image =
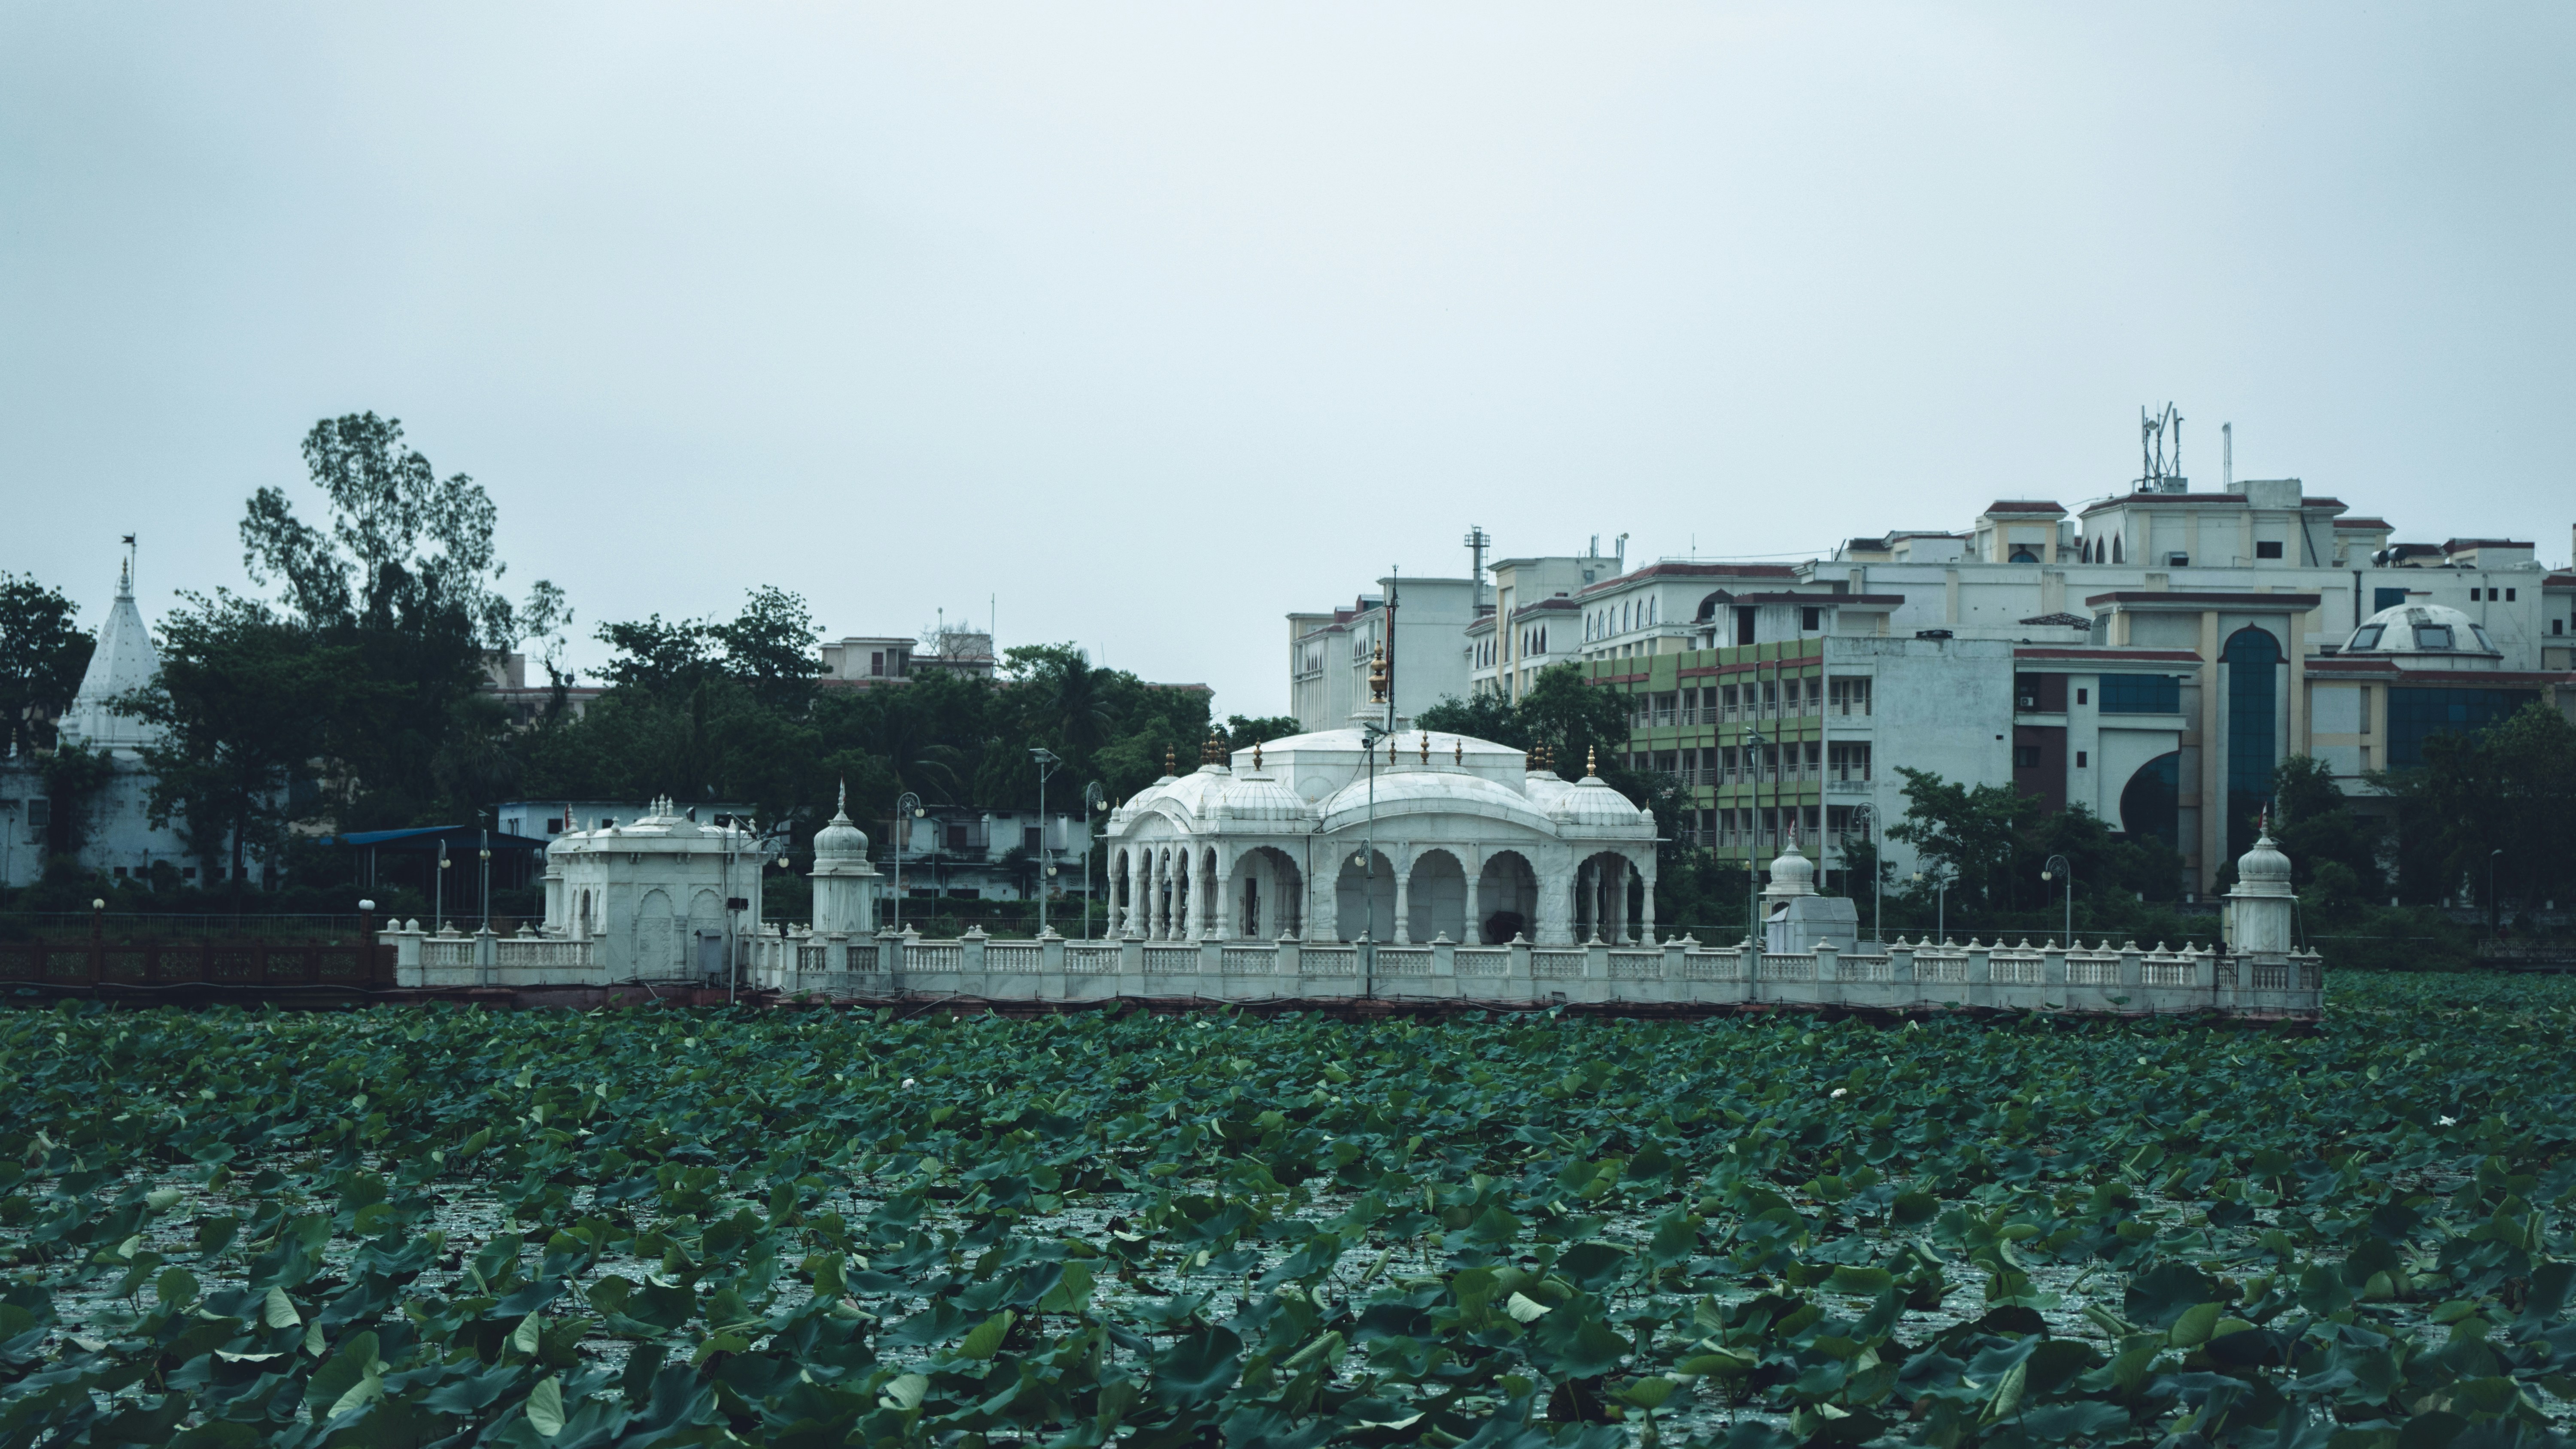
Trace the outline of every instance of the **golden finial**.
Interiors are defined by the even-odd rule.
[[[1253,749],[1253,769],[1256,773],[1263,769],[1262,758],[1262,749],[1261,742],[1256,740]]]
[[[1429,737],[1426,732],[1417,731],[1417,737],[1419,760],[1421,764],[1427,765],[1430,751]]]
[[[1387,737],[1387,762],[1390,766],[1397,762],[1397,746],[1395,736],[1390,733]]]
[[[1524,768],[1526,773],[1536,773],[1539,769],[1539,752],[1536,746],[1525,749],[1524,755]]]
[[[1176,750],[1172,747],[1167,745],[1164,762],[1166,776],[1176,775]]]
[[[1596,752],[1593,747],[1587,746],[1586,778],[1592,778],[1597,777],[1597,767]]]
[[[1389,677],[1384,646],[1382,642],[1374,648],[1369,673],[1370,687],[1373,701],[1383,703],[1388,699]]]
[[[1453,737],[1453,764],[1463,765],[1463,738]]]

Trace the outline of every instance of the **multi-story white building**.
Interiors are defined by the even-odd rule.
[[[1759,863],[1795,832],[1838,869],[1842,843],[1903,816],[1901,764],[1969,784],[2012,784],[2058,808],[2083,807],[2118,828],[2169,839],[2185,859],[2188,889],[2209,890],[2225,861],[2246,850],[2274,768],[2291,754],[2315,755],[2365,797],[2368,772],[2417,763],[2430,732],[2479,727],[2537,699],[2576,711],[2576,572],[2543,568],[2530,541],[2455,538],[2440,544],[2394,542],[2390,525],[2288,480],[2248,480],[2200,494],[2166,478],[2068,510],[2053,500],[1996,499],[1959,530],[1904,530],[1849,541],[1830,557],[1793,565],[1666,561],[1585,581],[1561,559],[1497,563],[1497,608],[1465,631],[1473,687],[1515,697],[1550,663],[1581,662],[1591,683],[1635,695],[1630,765],[1670,773],[1690,788],[1689,839]]]
[[[1478,616],[1480,588],[1475,579],[1392,577],[1379,579],[1380,593],[1359,595],[1348,609],[1289,614],[1291,637],[1291,709],[1302,733],[1346,727],[1359,717],[1383,710],[1383,705],[1372,706],[1369,672],[1380,648],[1387,648],[1397,713],[1408,717],[1442,698],[1468,693],[1470,670],[1459,640]]]

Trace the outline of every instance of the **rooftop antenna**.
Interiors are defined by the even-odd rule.
[[[2227,422],[2222,425],[2223,483],[2227,490],[2232,492],[2232,422]]]
[[[1471,603],[1471,611],[1480,612],[1484,603],[1482,589],[1482,560],[1484,552],[1491,542],[1490,536],[1478,525],[1472,525],[1463,542],[1471,550],[1471,579],[1474,591]]]
[[[129,597],[133,594],[134,575],[136,570],[136,556],[137,534],[122,535],[122,542],[126,551],[126,555],[120,589],[120,596]]]
[[[2141,407],[2142,472],[2136,490],[2145,493],[2181,493],[2187,491],[2187,480],[2181,468],[2181,415],[2170,401],[2162,411],[2151,415]]]

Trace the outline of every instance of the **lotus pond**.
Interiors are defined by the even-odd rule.
[[[827,1012],[112,1011],[85,1004],[0,1014],[0,1440],[13,1444],[638,1446],[729,1443],[1140,1446],[2117,1443],[2437,1446],[2556,1442],[2576,1388],[2569,1203],[2576,1188],[2576,985],[2556,980],[2342,975],[2314,1035],[2185,1022],[1926,1019],[1897,1025],[1790,1015],[1644,1024],[1548,1016],[1444,1021],[1091,1014],[1039,1020]]]

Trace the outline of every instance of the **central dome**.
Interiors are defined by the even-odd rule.
[[[2490,642],[2481,625],[2460,609],[2429,603],[2404,603],[2379,611],[2358,626],[2344,648],[2343,654],[2412,655],[2442,655],[2501,658],[2500,651]]]

